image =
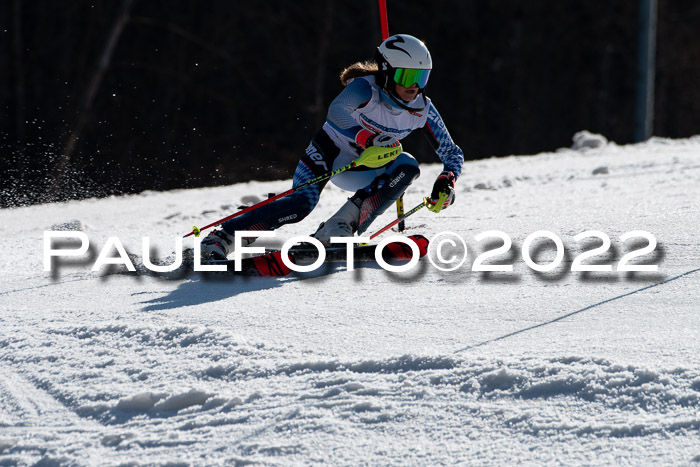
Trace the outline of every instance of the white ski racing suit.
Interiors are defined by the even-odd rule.
[[[403,103],[378,86],[373,75],[352,79],[340,94],[330,104],[326,122],[310,143],[298,164],[293,179],[293,186],[299,186],[323,174],[348,164],[359,156],[363,148],[358,144],[358,135],[367,130],[377,134],[385,134],[401,140],[417,129],[424,132],[445,168],[458,177],[461,173],[464,159],[462,150],[454,143],[442,119],[430,99],[422,93],[410,103]],[[419,175],[418,162],[408,152],[404,152],[391,163],[379,169],[356,168],[334,176],[331,181],[342,189],[355,192],[351,199],[359,206],[363,204],[358,233],[364,232],[372,221],[393,203]],[[288,196],[224,223],[221,227],[232,236],[236,230],[273,230],[284,224],[298,222],[307,216],[315,207],[326,182],[321,182],[298,191]]]

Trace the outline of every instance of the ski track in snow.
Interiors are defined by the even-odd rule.
[[[148,234],[166,262],[172,260],[173,240],[196,225],[226,215],[248,196],[287,189],[287,181],[97,199],[0,211],[4,261],[0,275],[0,463],[4,465],[117,465],[131,463],[153,465],[330,465],[693,464],[700,462],[700,309],[700,244],[693,228],[700,223],[700,138],[684,140],[654,139],[648,143],[470,162],[458,183],[457,204],[437,216],[424,211],[408,219],[409,233],[457,232],[469,243],[470,262],[486,247],[473,239],[476,234],[498,228],[513,237],[514,249],[500,259],[514,263],[515,273],[438,272],[425,261],[414,271],[392,275],[373,265],[360,265],[353,273],[336,266],[327,274],[300,274],[282,278],[233,278],[214,275],[143,275],[139,238]],[[661,265],[659,273],[572,273],[565,270],[581,250],[571,237],[590,228],[606,232],[615,245],[600,263],[615,263],[627,250],[617,241],[621,233],[638,229],[652,232],[660,243],[651,259]],[[50,273],[43,271],[42,234],[46,229],[83,230],[93,242],[89,260],[67,263]],[[549,274],[535,274],[519,257],[524,238],[543,228],[559,234],[568,249],[563,266]],[[89,272],[108,236],[119,236],[142,274]],[[342,202],[345,193],[329,185],[315,213],[301,223],[285,227],[269,245],[310,232]],[[441,167],[428,165],[406,196],[407,207],[429,189]],[[539,247],[538,262],[551,260],[553,252]],[[389,211],[376,222],[376,229],[393,219]]]

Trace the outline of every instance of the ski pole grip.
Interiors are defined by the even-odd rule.
[[[443,209],[445,202],[450,194],[442,192],[437,201],[438,202],[433,202],[430,198],[426,197],[425,199],[425,203],[430,211],[438,213]]]

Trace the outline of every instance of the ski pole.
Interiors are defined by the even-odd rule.
[[[394,160],[403,151],[400,142],[397,146],[389,148],[377,146],[371,146],[363,151],[361,155],[350,163],[344,166],[321,175],[303,184],[276,195],[245,208],[233,214],[212,223],[201,228],[194,226],[192,231],[185,235],[184,238],[193,235],[198,237],[203,230],[216,226],[224,222],[239,216],[312,185],[329,179],[334,176],[357,166],[365,166],[371,168],[379,168]]]
[[[399,217],[370,236],[370,239],[374,239],[376,237],[402,221],[406,218],[415,213],[421,209],[427,206],[425,199],[423,202]]]

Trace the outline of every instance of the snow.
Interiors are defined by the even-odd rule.
[[[459,235],[468,244],[467,262],[452,272],[441,272],[424,258],[413,271],[392,274],[375,265],[357,264],[353,272],[338,264],[329,274],[307,273],[281,278],[237,278],[213,274],[161,275],[128,272],[121,265],[89,270],[110,237],[117,237],[134,258],[142,257],[142,236],[151,237],[152,258],[172,262],[177,237],[225,215],[245,200],[288,189],[289,181],[255,182],[226,187],[158,192],[0,210],[2,256],[0,298],[0,464],[184,465],[336,465],[691,464],[700,462],[700,241],[695,230],[700,223],[700,137],[682,140],[654,139],[640,145],[619,146],[596,134],[578,133],[574,148],[551,153],[468,162],[458,183],[456,204],[438,215],[423,209],[407,220],[408,233]],[[566,249],[562,264],[549,273],[537,273],[523,261],[523,245],[529,235],[544,229],[558,235]],[[46,230],[83,231],[90,239],[90,250],[84,257],[57,259],[51,272],[43,271],[43,237]],[[282,228],[267,245],[281,245],[285,239],[311,233],[347,196],[329,183],[316,210],[303,222]],[[659,241],[654,251],[629,263],[658,264],[658,272],[624,272],[614,269],[623,255],[648,243],[641,238],[622,243],[621,234],[645,230]],[[611,249],[583,263],[614,265],[610,272],[571,272],[571,264],[580,253],[601,245],[600,239],[574,240],[576,235],[589,230],[601,231],[611,239]],[[513,248],[483,264],[513,264],[513,272],[473,272],[475,257],[504,243],[493,236],[477,242],[477,234],[498,229],[512,239]],[[421,200],[442,168],[423,164],[421,177],[406,193],[407,210]],[[539,239],[527,250],[538,264],[547,264],[556,257],[552,242]],[[373,226],[372,232],[394,219],[388,211]]]

